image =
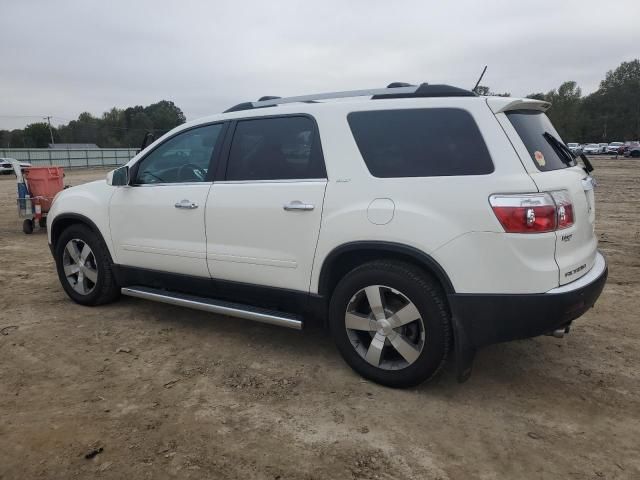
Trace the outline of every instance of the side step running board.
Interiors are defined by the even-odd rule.
[[[301,330],[303,324],[301,316],[251,306],[189,295],[180,293],[144,287],[133,286],[121,288],[121,293],[125,295],[194,309],[251,320],[274,325]]]

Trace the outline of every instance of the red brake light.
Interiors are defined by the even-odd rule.
[[[541,233],[555,231],[556,229],[567,228],[573,224],[573,209],[568,192],[560,191],[561,192],[526,194],[499,194],[491,195],[490,202],[493,211],[507,233]]]
[[[571,200],[567,191],[556,191],[551,193],[557,208],[557,229],[563,229],[572,226],[574,222],[574,216],[573,207]]]

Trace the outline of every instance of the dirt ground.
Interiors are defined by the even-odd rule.
[[[327,334],[318,330],[300,332],[129,298],[105,307],[89,308],[71,303],[58,283],[44,230],[24,236],[16,211],[14,178],[0,177],[0,479],[147,478],[339,479],[410,478],[419,479],[640,478],[640,161],[625,159],[596,159],[599,245],[608,257],[611,277],[597,306],[576,323],[565,339],[546,337],[492,346],[478,353],[470,381],[458,385],[451,364],[436,381],[412,390],[391,390],[363,380],[342,361]],[[105,177],[105,171],[67,171],[68,185]]]

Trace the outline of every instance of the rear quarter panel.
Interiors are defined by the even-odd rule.
[[[492,193],[536,192],[536,186],[524,169],[513,148],[486,103],[477,98],[465,99],[449,98],[399,101],[387,106],[387,100],[358,104],[357,109],[345,104],[338,115],[335,107],[324,115],[322,109],[315,113],[320,131],[329,180],[327,187],[317,251],[311,281],[311,291],[316,293],[323,261],[332,250],[344,244],[355,241],[375,240],[403,244],[422,250],[438,262],[449,276],[456,292],[475,293],[542,292],[557,286],[558,270],[553,258],[556,236],[537,237],[536,247],[529,254],[541,260],[537,269],[530,270],[525,266],[536,262],[531,258],[525,259],[516,247],[509,247],[509,240],[490,207],[488,199]],[[473,116],[481,131],[495,167],[494,172],[488,175],[408,178],[376,178],[369,173],[349,127],[346,115],[352,111],[430,107],[456,107],[465,109]],[[390,199],[394,205],[391,221],[382,225],[371,223],[366,211],[374,199]],[[513,281],[524,274],[528,276],[526,281]]]

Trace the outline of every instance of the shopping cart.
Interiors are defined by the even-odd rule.
[[[31,235],[36,224],[41,228],[46,228],[46,217],[56,194],[64,188],[63,181],[64,173],[62,167],[28,167],[23,173],[17,160],[10,159],[16,175],[18,192],[17,203],[19,218],[24,218],[23,225],[23,232]]]

